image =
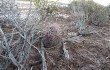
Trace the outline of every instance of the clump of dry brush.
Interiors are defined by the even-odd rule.
[[[23,20],[19,17],[21,16],[19,12],[18,8],[12,0],[8,0],[4,1],[5,0],[0,0],[1,5],[0,6],[0,54],[0,70],[33,70],[33,66],[35,65],[42,64],[41,67],[43,70],[47,70],[47,67],[45,55],[45,48],[48,48],[53,47],[60,43],[61,44],[62,44],[62,40],[60,36],[58,35],[57,34],[57,29],[54,27],[48,27],[50,28],[46,30],[48,31],[43,33],[42,28],[40,23],[45,20],[46,16],[45,18],[42,18],[42,16],[37,9],[37,12],[36,10],[32,11],[31,8],[32,1],[30,1],[30,7],[26,18]],[[29,60],[30,58],[31,60],[31,53],[38,55],[35,57],[38,58],[38,61],[35,60],[34,63]],[[32,48],[33,49],[38,52],[32,52]],[[29,67],[29,68],[27,67],[28,65]],[[27,64],[28,63],[30,64]]]

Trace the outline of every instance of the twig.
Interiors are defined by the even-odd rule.
[[[30,70],[33,70],[33,66],[32,66]]]
[[[47,56],[54,66],[55,64],[51,58],[50,59],[49,54],[50,53],[46,52]]]
[[[8,55],[9,57],[16,66],[19,67],[20,64],[19,64],[11,52],[10,50],[9,52],[9,45],[8,45],[6,37],[5,38],[4,33],[2,29],[1,28],[0,26],[0,32],[1,32],[4,39],[6,45],[6,49],[8,53]]]
[[[42,38],[41,43],[41,48],[42,60],[43,70],[47,70],[47,67],[45,55],[45,50],[44,45],[42,40],[43,40]]]

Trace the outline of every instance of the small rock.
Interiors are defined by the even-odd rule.
[[[75,37],[73,36],[77,36],[77,33],[73,32],[71,32],[67,34],[69,35],[67,36]]]

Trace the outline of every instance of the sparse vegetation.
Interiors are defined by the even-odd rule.
[[[30,3],[28,9],[17,9],[20,7],[16,5],[14,0],[0,0],[0,70],[110,70],[110,24],[106,25],[106,23],[109,23],[110,17],[110,6],[105,7],[90,0],[84,0],[72,1],[69,5],[69,7],[65,4],[54,2],[50,2],[46,0],[27,0],[26,4]],[[34,1],[36,8],[32,9],[32,5]],[[56,15],[57,11],[59,13]],[[107,26],[102,26],[105,25]]]

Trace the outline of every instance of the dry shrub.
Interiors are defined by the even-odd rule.
[[[109,18],[110,18],[110,6],[109,4],[106,8]]]
[[[80,1],[74,1],[69,4],[69,5],[71,8],[75,6],[77,6],[83,8],[83,10],[85,14],[84,18],[86,19],[84,20],[90,24],[97,25],[97,26],[101,25],[106,24],[106,23],[108,19],[108,14],[104,6],[103,6],[99,4],[94,2],[95,1],[90,0],[86,1],[87,0],[84,0]]]
[[[1,44],[0,42],[0,47],[2,47],[4,52],[3,54],[0,54],[0,61],[1,59],[0,66],[0,70],[2,69],[5,70],[11,69],[12,70],[13,67],[13,70],[17,70],[15,69],[21,70],[25,70],[26,68],[27,59],[29,58],[29,53],[31,52],[31,48],[34,46],[33,43],[36,42],[35,34],[37,34],[37,31],[36,30],[39,23],[45,19],[40,18],[40,20],[37,20],[38,18],[38,16],[36,20],[35,19],[30,19],[32,18],[31,16],[32,12],[30,8],[29,11],[25,20],[21,20],[21,19],[18,15],[21,13],[18,13],[18,10],[14,4],[15,3],[8,3],[13,0],[9,0],[9,2],[6,0],[6,2],[3,0],[1,0],[2,6],[0,6],[1,9],[0,13],[0,17],[2,21],[0,21],[0,38]],[[37,14],[39,15],[38,11]],[[39,50],[38,48],[37,51]],[[36,12],[35,10],[34,12]],[[37,37],[38,39],[38,36]]]
[[[106,24],[107,20],[108,20],[108,16],[107,12],[103,6],[96,3],[92,1],[87,1],[87,3],[85,3],[84,10],[86,14],[88,17],[88,22],[91,24],[97,25],[98,26]]]
[[[42,16],[43,15],[45,14],[47,16],[54,16],[58,11],[58,5],[57,7],[56,2],[52,2],[47,0],[34,0],[36,7]],[[45,17],[45,16],[44,15],[44,17]]]

